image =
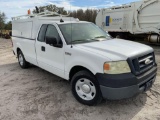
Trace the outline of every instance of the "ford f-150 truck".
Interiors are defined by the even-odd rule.
[[[127,98],[132,97],[149,89],[150,89],[156,78],[157,66],[155,59],[154,50],[150,47],[146,45],[121,39],[114,39],[99,27],[92,23],[78,20],[73,18],[67,17],[52,17],[32,16],[25,19],[20,19],[20,17],[14,18],[12,24],[13,25],[12,30],[13,51],[17,57],[21,68],[28,68],[30,63],[50,72],[71,82],[71,89],[74,96],[79,102],[88,105],[94,105],[99,103],[103,98],[106,99],[115,100]]]

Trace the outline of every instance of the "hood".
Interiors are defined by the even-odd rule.
[[[97,42],[88,43],[84,44],[80,44],[76,45],[78,48],[86,50],[94,53],[97,54],[104,56],[114,61],[115,60],[125,60],[130,57],[136,56],[142,54],[146,54],[154,51],[153,50],[151,47],[150,47],[146,45],[135,42],[119,39],[111,39],[113,40],[109,40]]]

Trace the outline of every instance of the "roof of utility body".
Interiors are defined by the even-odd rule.
[[[13,22],[22,22],[37,21],[43,21],[43,23],[53,23],[62,24],[77,23],[90,23],[86,21],[79,21],[79,19],[71,17],[35,17],[31,18],[23,19],[13,20]],[[64,22],[60,22],[61,18]]]

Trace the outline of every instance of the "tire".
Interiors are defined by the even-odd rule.
[[[116,34],[115,38],[123,39],[123,35],[119,33],[117,34]]]
[[[23,54],[20,50],[18,53],[18,61],[21,68],[25,69],[29,67],[29,64],[25,59]]]
[[[77,99],[76,100],[85,105],[87,105],[91,106],[96,105],[102,101],[102,95],[100,89],[99,84],[94,75],[91,73],[85,70],[81,71],[80,71],[73,76],[71,82],[72,92],[73,96]]]
[[[115,35],[115,38],[124,39],[128,40],[126,39],[128,39],[128,35],[130,34],[126,33],[118,33]]]

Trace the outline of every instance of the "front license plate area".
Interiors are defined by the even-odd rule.
[[[145,91],[146,91],[152,87],[153,81],[151,80],[152,81],[148,81],[145,85]]]

